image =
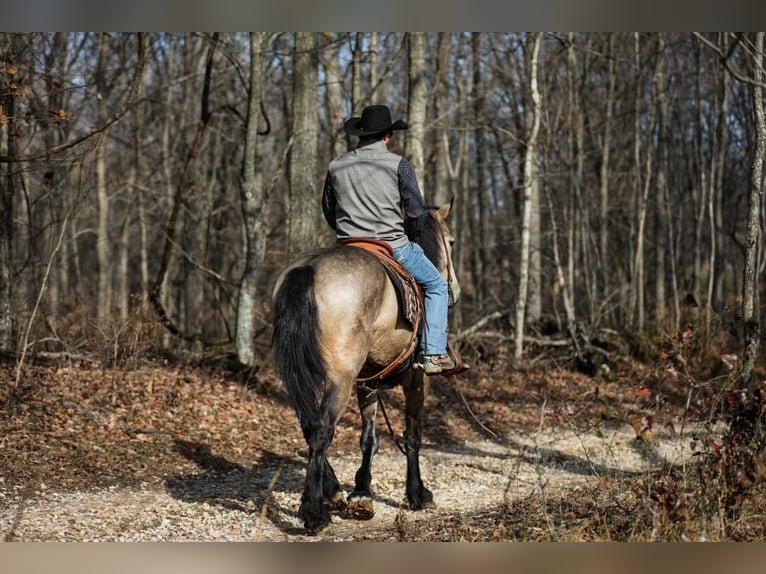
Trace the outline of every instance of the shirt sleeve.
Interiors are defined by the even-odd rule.
[[[336,198],[329,171],[327,172],[322,197],[322,209],[325,219],[330,227],[335,230],[337,230],[336,219]]]
[[[405,230],[410,240],[416,240],[419,235],[428,214],[428,210],[425,205],[418,184],[416,175],[413,167],[407,159],[403,158],[399,161],[398,170],[398,184],[405,216]]]

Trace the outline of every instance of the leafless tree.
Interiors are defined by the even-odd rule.
[[[538,89],[538,62],[542,33],[536,33],[531,35],[529,42],[530,65],[529,84],[529,92],[531,105],[527,114],[527,122],[528,130],[525,145],[526,151],[524,161],[524,203],[522,223],[522,237],[520,263],[518,296],[516,306],[516,325],[514,355],[516,360],[520,360],[523,353],[523,341],[529,276],[530,238],[530,226],[533,203],[532,198],[533,194],[535,171],[535,160],[537,153],[537,141],[541,117],[540,106],[540,95]]]

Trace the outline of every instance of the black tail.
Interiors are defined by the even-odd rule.
[[[319,423],[319,395],[325,380],[326,370],[317,346],[318,316],[314,290],[314,267],[307,265],[293,269],[287,273],[276,295],[274,309],[272,347],[278,371],[292,401],[304,432]]]

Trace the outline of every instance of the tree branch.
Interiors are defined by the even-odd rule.
[[[93,129],[70,141],[36,153],[22,156],[0,156],[0,163],[15,163],[36,161],[61,152],[74,147],[94,136],[102,133],[124,116],[132,105],[138,93],[147,59],[146,38],[144,33],[138,33],[138,61],[133,79],[126,99],[122,107],[107,118],[103,125]]]

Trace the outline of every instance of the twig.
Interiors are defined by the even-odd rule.
[[[465,406],[471,416],[477,424],[494,438],[497,439],[498,435],[492,431],[487,427],[479,420],[471,409],[461,389],[456,384],[456,379],[455,375],[451,375],[450,379],[451,378],[455,387],[458,391]]]
[[[51,267],[62,244],[64,235],[67,228],[67,223],[71,215],[71,211],[66,213],[56,245],[47,262],[46,268],[32,313],[27,324],[24,336],[21,355],[17,363],[14,383],[13,388],[17,388],[20,380],[22,368],[26,357],[27,350],[29,346],[29,336],[44,293],[45,293],[47,281],[50,275]]]

